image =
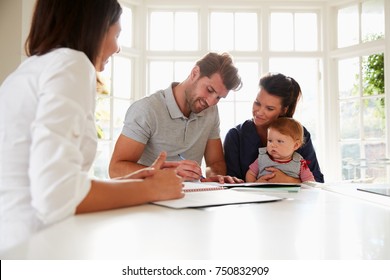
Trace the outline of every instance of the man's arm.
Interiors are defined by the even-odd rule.
[[[223,152],[222,143],[220,139],[212,139],[207,142],[204,156],[206,163],[206,178],[200,180],[203,182],[208,182],[231,183],[241,183],[245,181],[236,177],[226,176],[226,165],[224,156]]]
[[[109,166],[109,176],[112,178],[121,177],[145,167],[145,166],[137,163],[141,156],[144,150],[145,146],[144,144],[134,140],[121,134],[116,142]]]
[[[204,157],[205,157],[206,167],[206,177],[212,177],[217,175],[221,175],[225,176],[226,174],[226,165],[223,152],[222,143],[220,139],[209,139],[207,142]]]

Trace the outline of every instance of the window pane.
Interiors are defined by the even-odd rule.
[[[219,113],[220,117],[221,138],[223,141],[228,130],[239,124],[244,122],[244,121],[252,118],[252,110],[253,102],[244,102],[240,101],[236,102],[232,102],[224,100],[221,100],[218,104]],[[236,93],[229,93],[232,94],[238,94]]]
[[[239,74],[243,82],[242,88],[237,92],[233,92],[229,93],[227,100],[245,101],[249,101],[251,103],[254,101],[259,91],[259,85],[258,87],[260,77],[259,70],[259,64],[255,62],[236,62],[236,65],[239,70]],[[250,112],[248,112],[248,117],[250,117]]]
[[[229,129],[242,122],[252,117],[252,105],[259,90],[258,85],[260,75],[259,74],[259,63],[255,62],[236,62],[235,64],[239,70],[239,75],[241,76],[243,83],[243,87],[237,92],[231,90],[226,99],[222,99],[219,103],[219,108],[221,119],[221,138],[224,139],[225,135]]]
[[[362,3],[362,42],[374,40],[384,36],[385,17],[384,16],[384,0],[373,0],[369,1],[366,1]]]
[[[234,46],[233,45],[234,31],[233,33],[234,28],[233,19],[233,13],[221,13],[213,12],[210,16],[210,48],[216,51],[220,50],[227,51],[233,50]]]
[[[365,164],[367,169],[365,172],[365,178],[371,178],[376,183],[382,183],[387,182],[386,177],[387,172],[386,170],[389,164],[389,160],[386,157],[386,144],[383,142],[376,143],[370,143],[364,145],[365,157]]]
[[[343,180],[348,180],[360,178],[360,167],[361,161],[360,148],[359,144],[342,144],[341,146],[342,168],[342,174]]]
[[[360,114],[360,110],[359,101],[344,101],[340,103],[340,108],[339,112],[340,116],[340,136],[342,140],[351,139],[360,139],[360,120],[359,118]]]
[[[385,139],[385,109],[384,98],[372,98],[363,100],[363,114],[364,132],[364,136],[366,140],[372,138],[376,139],[380,138]]]
[[[317,15],[313,13],[296,13],[295,16],[295,50],[302,51],[316,51],[318,48],[318,42]]]
[[[258,46],[258,30],[257,13],[236,13],[235,16],[235,49],[241,51],[252,51],[257,50]]]
[[[152,12],[150,15],[150,50],[173,50],[173,29],[174,31],[173,24],[173,12]]]
[[[189,62],[181,61],[179,62],[175,62],[175,66],[174,81],[179,82],[184,81],[189,75],[192,69],[195,65],[194,62]]]
[[[270,49],[274,51],[289,51],[293,50],[293,27],[294,29],[293,20],[293,15],[290,13],[271,13],[271,17],[270,40]]]
[[[191,12],[177,12],[175,15],[175,50],[198,50],[198,17],[197,13]]]
[[[239,124],[245,121],[246,120],[253,118],[252,117],[253,99],[252,101],[244,102],[238,101],[240,102],[236,102],[235,107],[236,111],[235,112],[235,125]]]
[[[149,88],[148,95],[152,94],[158,90],[165,89],[173,82],[173,62],[167,61],[152,61],[149,65]]]
[[[132,76],[132,63],[130,58],[120,56],[116,55],[118,56],[114,56],[114,67],[113,90],[113,97],[125,98],[130,99],[132,96],[131,86]]]
[[[348,7],[338,10],[338,46],[339,48],[353,45],[359,43],[359,26],[358,5]]]
[[[109,142],[105,142],[101,141],[98,144],[97,150],[94,162],[92,167],[93,175],[97,178],[103,179],[107,179],[109,178],[108,173],[108,164],[110,161],[110,154],[111,156]]]
[[[231,102],[222,101],[218,103],[218,107],[220,119],[221,139],[225,139],[224,138],[229,129],[235,126],[236,125],[235,118],[235,103]]]
[[[338,64],[338,75],[339,93],[339,97],[342,98],[350,97],[359,95],[359,58],[353,58],[351,59],[340,60]]]
[[[320,95],[319,88],[319,63],[317,59],[295,58],[274,58],[270,60],[270,72],[279,72],[287,76],[294,78],[300,85],[302,93],[302,97],[298,103],[294,117],[301,121],[304,126],[308,129],[311,134],[311,136],[315,141],[317,132],[319,125],[319,99]]]
[[[109,140],[111,138],[110,131],[110,110],[111,98],[107,97],[108,96],[104,96],[102,97],[98,97],[96,104],[95,114],[96,118],[97,130],[98,134],[98,138],[101,139]]]
[[[380,95],[384,94],[385,90],[384,85],[384,54],[383,53],[379,54],[374,54],[369,56],[363,57],[362,61],[363,89],[363,95],[365,96],[376,95]]]
[[[111,77],[112,75],[112,62],[110,62],[105,65],[104,71],[98,73],[99,80],[102,82],[102,85],[98,85],[95,111],[95,115],[97,134],[99,139],[110,139],[109,119],[110,121],[110,99],[112,83]]]
[[[103,94],[111,94],[111,86],[112,68],[112,63],[110,62],[106,64],[104,68],[104,71],[100,72],[97,74],[99,79],[102,84],[100,87],[98,84],[98,90],[97,88],[98,93]]]
[[[113,131],[112,139],[113,143],[115,143],[122,130],[123,126],[123,123],[127,110],[131,104],[132,103],[128,100],[120,100],[114,99],[113,104],[113,110],[112,115],[113,121],[112,119]]]
[[[121,24],[122,30],[119,37],[119,42],[121,46],[128,47],[132,47],[132,31],[133,27],[132,20],[132,11],[131,9],[124,6],[122,6],[123,10],[123,12],[121,18]]]

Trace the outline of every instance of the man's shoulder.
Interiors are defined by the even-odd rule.
[[[160,104],[164,102],[164,91],[160,90],[150,95],[145,96],[133,102],[133,105],[141,105],[143,106],[148,105],[148,106],[156,104]],[[143,108],[146,110],[147,108],[148,107]]]

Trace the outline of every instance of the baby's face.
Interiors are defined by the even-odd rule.
[[[281,134],[280,132],[272,128],[268,129],[267,146],[267,151],[270,156],[275,160],[281,160],[283,161],[291,159],[294,152],[299,146],[298,142],[291,137],[290,136]]]

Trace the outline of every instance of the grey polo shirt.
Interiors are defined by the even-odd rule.
[[[167,161],[176,161],[181,159],[177,156],[180,154],[187,159],[196,160],[200,165],[206,148],[207,139],[220,139],[220,123],[217,105],[210,107],[197,114],[193,113],[188,118],[183,115],[178,106],[173,95],[172,86],[177,85],[174,83],[169,87],[136,101],[131,105],[127,111],[122,132],[123,135],[146,145],[143,153],[138,163],[149,166],[153,163],[161,151],[167,151]]]

